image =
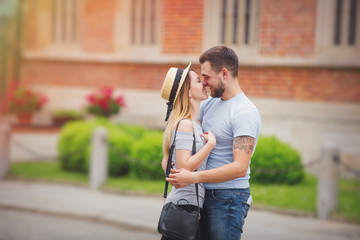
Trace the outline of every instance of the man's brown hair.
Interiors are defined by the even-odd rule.
[[[226,68],[234,78],[237,77],[238,73],[239,63],[238,58],[235,52],[231,49],[225,46],[215,46],[202,53],[198,61],[202,64],[207,61],[209,61],[211,66],[211,69],[218,73],[223,69],[221,68]]]

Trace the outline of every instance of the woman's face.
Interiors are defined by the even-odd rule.
[[[204,100],[208,98],[208,95],[202,81],[199,77],[194,71],[190,70],[188,74],[189,74],[191,82],[190,87],[190,95],[192,99],[199,100]]]

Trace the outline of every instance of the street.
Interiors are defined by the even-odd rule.
[[[0,209],[0,240],[56,240],[73,239],[80,240],[84,239],[89,240],[97,240],[101,239],[112,240],[139,240],[143,239],[150,240],[160,239],[160,235],[155,233],[139,232],[133,229],[127,229],[115,226],[83,220],[79,220],[33,213],[25,211],[12,210],[6,209]]]
[[[160,239],[160,235],[156,233],[157,224],[162,205],[161,196],[130,195],[113,194],[72,185],[25,181],[7,180],[0,182],[0,240],[84,239],[90,239],[145,240]],[[266,211],[255,207],[251,207],[245,222],[242,240],[329,240],[360,240],[360,225],[343,221],[325,220],[299,215],[278,213],[273,211]]]
[[[35,212],[2,208],[0,211],[0,240],[42,240],[85,239],[90,240],[94,239],[121,240],[151,240],[160,239],[160,235],[155,232],[145,231],[139,229],[131,228],[82,219],[72,219],[55,215],[43,214],[39,214]],[[311,226],[312,219],[293,219],[295,217],[277,216],[272,213],[253,211],[246,220],[251,223],[245,224],[244,233],[241,239],[247,239],[258,240],[262,239],[285,240],[301,240],[305,239],[310,240],[336,240],[359,239],[360,235],[360,230],[358,225],[344,224],[337,222],[324,221],[322,223],[314,219],[318,224]]]

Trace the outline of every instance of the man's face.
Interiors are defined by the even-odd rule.
[[[217,73],[211,69],[211,65],[209,61],[205,61],[201,66],[201,74],[203,77],[204,87],[209,87],[211,94],[212,97],[217,98],[221,97],[225,89],[222,79],[222,72]]]

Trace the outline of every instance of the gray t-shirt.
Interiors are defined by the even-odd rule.
[[[211,98],[211,97],[201,104],[198,118],[202,123],[203,131],[211,131],[216,137],[216,145],[209,155],[207,163],[207,169],[213,169],[224,165],[233,162],[233,138],[240,136],[250,136],[255,138],[254,154],[257,141],[260,133],[261,121],[259,113],[255,105],[248,99],[244,93],[240,93],[234,97],[224,102],[221,98]],[[250,164],[245,177],[234,179],[226,182],[218,183],[206,183],[205,185],[206,189],[236,189],[249,187],[250,169]]]
[[[196,192],[195,188],[195,184],[192,184],[186,187],[177,189],[173,186],[170,193],[166,199],[166,203],[171,202],[175,204],[185,205],[189,204],[197,206]],[[175,149],[189,150],[192,151],[194,138],[193,137],[193,133],[188,132],[184,132],[178,131],[176,135]],[[200,134],[203,133],[201,125],[193,120],[196,143],[196,151],[199,151],[205,144],[205,143]],[[199,196],[199,206],[202,208],[204,201],[205,189],[204,184],[200,183],[202,184],[198,184]],[[206,158],[201,165],[197,170],[198,171],[205,170],[206,166]],[[176,157],[175,150],[173,156],[172,160],[175,164],[174,168],[177,168]],[[172,139],[175,135],[175,130],[174,130]]]

